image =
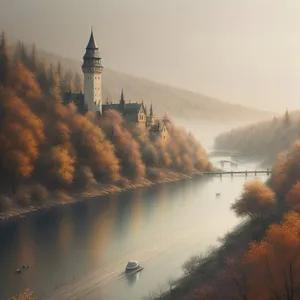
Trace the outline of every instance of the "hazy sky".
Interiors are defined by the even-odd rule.
[[[227,101],[271,110],[300,109],[300,0],[294,0],[77,0],[0,0],[0,28],[4,29],[9,36],[36,43],[38,47],[55,53],[81,61],[90,33],[90,26],[93,25],[95,36],[103,58],[104,66],[120,71],[203,93]]]

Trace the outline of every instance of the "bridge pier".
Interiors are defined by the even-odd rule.
[[[257,174],[256,169],[255,171],[255,177]]]
[[[245,174],[246,178],[247,177],[248,173],[246,169]]]

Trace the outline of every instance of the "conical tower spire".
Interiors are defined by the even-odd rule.
[[[93,30],[91,27],[91,32],[90,37],[88,43],[86,47],[86,51],[83,58],[84,60],[84,65],[87,65],[88,63],[97,66],[101,66],[101,58],[99,52],[99,50],[95,39],[94,37]]]
[[[153,114],[153,110],[152,103],[151,101],[150,111],[150,115],[152,118]]]
[[[120,104],[122,108],[124,108],[125,102],[124,95],[124,91],[122,86],[121,93]]]
[[[93,29],[91,26],[91,33],[89,41],[87,46],[86,49],[98,49],[98,47],[95,40],[93,33]]]

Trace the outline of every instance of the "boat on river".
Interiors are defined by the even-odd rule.
[[[126,266],[125,271],[126,273],[133,274],[138,272],[144,269],[143,267],[139,265],[138,261],[134,261],[132,260],[128,262]]]

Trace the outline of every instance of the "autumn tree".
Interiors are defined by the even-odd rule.
[[[236,201],[231,207],[238,216],[248,216],[252,219],[256,219],[265,217],[273,213],[275,208],[275,196],[274,192],[263,183],[259,180],[252,180],[254,181],[249,181],[244,184],[244,189],[241,196]]]
[[[116,155],[119,159],[121,170],[123,175],[131,179],[136,180],[142,179],[145,175],[145,166],[142,160],[138,144],[130,133],[123,124],[123,120],[120,114],[114,111],[109,111],[102,122],[102,126],[107,136],[115,146]]]
[[[25,103],[12,92],[0,88],[0,110],[2,113],[0,127],[0,152],[1,166],[6,174],[5,178],[11,180],[13,192],[15,192],[16,184],[21,180],[30,176],[34,168],[34,164],[38,157],[39,153],[39,144],[44,140],[43,126],[42,122],[33,114]]]
[[[86,118],[70,111],[69,113],[68,120],[69,124],[72,129],[71,136],[71,142],[75,149],[78,162],[82,165],[90,167],[94,175],[99,180],[116,182],[120,176],[120,168],[118,160],[115,155],[115,149],[111,142],[107,140],[101,129]]]
[[[286,205],[291,209],[297,212],[300,212],[300,181],[297,181],[295,185],[290,189],[286,196],[285,201]]]
[[[289,191],[296,183],[300,178],[299,173],[300,175],[300,141],[296,141],[288,152],[279,156],[275,165],[273,169],[272,175],[269,181],[271,187],[276,193],[280,207],[280,209],[284,209],[285,205],[284,199]]]
[[[9,82],[8,82],[11,89],[13,89],[17,96],[18,96],[24,100],[32,107],[36,101],[40,100],[42,96],[40,88],[36,80],[35,75],[31,72],[19,61],[11,71],[8,78]]]
[[[278,225],[271,225],[268,230],[265,238],[261,241],[252,243],[245,257],[252,274],[251,281],[249,281],[251,294],[249,300],[260,299],[280,299],[291,300],[298,299],[300,295],[300,274],[298,266],[300,250],[300,218],[299,214],[293,212],[285,215],[283,223]]]
[[[48,173],[52,180],[54,182],[61,185],[66,186],[70,185],[73,182],[75,169],[75,158],[71,156],[68,150],[60,146],[54,146],[50,151],[48,159]]]

